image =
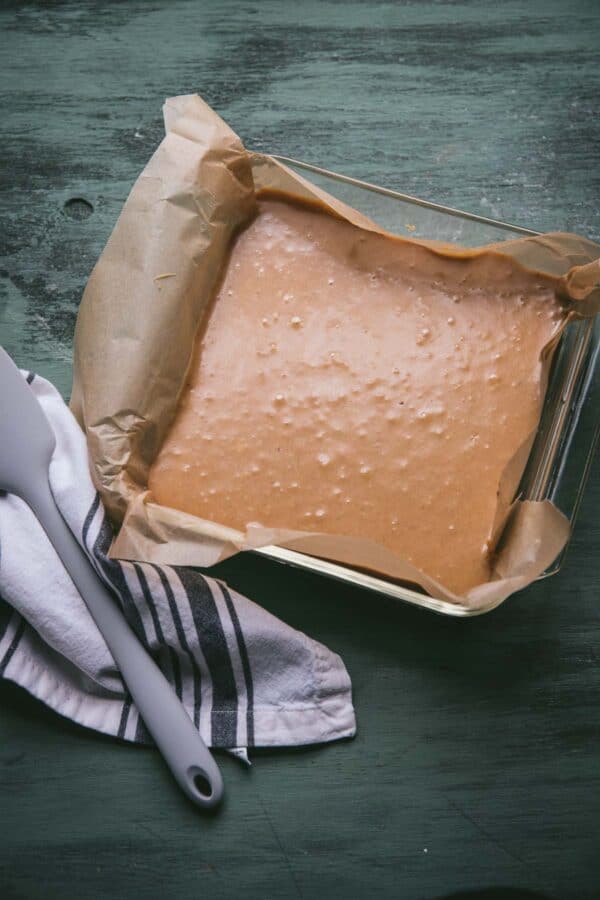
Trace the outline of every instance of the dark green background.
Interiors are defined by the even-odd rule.
[[[186,804],[153,751],[131,748],[68,724],[11,685],[0,685],[0,898],[253,897],[355,898],[381,896],[419,900],[492,885],[537,890],[556,898],[600,896],[600,643],[597,508],[600,480],[594,470],[564,570],[479,620],[451,621],[247,556],[221,567],[232,585],[342,654],[353,678],[360,733],[354,741],[293,752],[257,753],[251,771],[222,756],[228,803],[218,816],[209,820]],[[0,339],[19,364],[49,377],[68,394],[73,324],[84,281],[108,236],[129,188],[162,135],[161,103],[170,94],[199,91],[253,148],[284,153],[430,199],[543,230],[569,229],[600,238],[600,5],[594,0],[531,2],[193,2],[1,3],[0,24],[2,119],[0,219]],[[83,196],[94,208],[88,219],[65,202]]]

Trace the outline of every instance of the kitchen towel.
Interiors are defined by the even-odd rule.
[[[56,448],[50,467],[50,484],[59,509],[99,573],[111,587],[131,626],[167,677],[208,745],[231,749],[243,758],[247,747],[303,745],[354,736],[356,726],[349,677],[341,658],[222,583],[190,568],[111,560],[107,555],[113,532],[90,477],[85,436],[56,389],[45,378],[24,373],[56,434]],[[0,493],[0,676],[17,683],[58,712],[80,724],[127,740],[147,743],[151,741],[99,631],[35,517],[23,501],[13,495]]]

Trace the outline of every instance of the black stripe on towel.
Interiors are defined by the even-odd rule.
[[[12,640],[3,658],[0,662],[0,677],[3,675],[18,646],[25,629],[25,620],[19,616],[20,620]]]
[[[97,492],[93,503],[85,518],[82,533],[83,546],[89,551],[87,540],[90,527],[98,509],[100,502],[100,497]]]
[[[159,576],[168,601],[171,614],[173,620],[180,645],[189,658],[193,675],[194,685],[194,724],[198,729],[199,723],[201,703],[201,686],[200,673],[187,639],[172,587],[163,568],[155,564],[151,564]]]
[[[105,577],[114,590],[118,593],[126,617],[137,636],[147,649],[148,645],[142,619],[131,594],[121,564],[107,558],[106,554],[112,538],[112,528],[105,514],[93,547],[93,556],[97,561]]]
[[[166,643],[160,622],[148,584],[146,577],[139,564],[132,562],[132,565],[137,575],[141,587],[144,600],[149,611],[157,638],[158,643],[161,647],[165,647]]]
[[[175,691],[180,700],[182,697],[182,679],[178,656],[174,648],[169,645],[168,647],[171,663],[171,669],[173,673],[174,685]]]
[[[247,699],[247,746],[254,746],[254,723],[253,719],[254,701],[252,673],[249,661],[249,658],[243,633],[233,601],[227,587],[223,583],[219,582],[218,583],[221,590],[233,625],[242,665],[245,683]]]
[[[137,563],[133,563],[134,568],[141,586],[144,599],[150,613],[157,638],[159,654],[164,660],[169,670],[166,674],[169,681],[173,685],[180,700],[182,699],[181,688],[181,679],[179,669],[179,663],[175,654],[175,660],[169,651],[172,650],[166,641],[155,605],[155,601],[150,590],[146,576],[141,566]]]
[[[136,728],[135,739],[136,742],[147,745],[154,745],[155,743],[146,726],[141,716],[139,714]]]
[[[8,627],[13,611],[12,607],[0,596],[0,640],[2,639]],[[2,547],[0,543],[0,565],[1,567]],[[0,497],[4,493],[0,490]]]
[[[0,640],[2,639],[7,629],[13,613],[13,608],[0,597]]]
[[[238,700],[233,669],[223,628],[215,601],[207,582],[199,573],[184,567],[173,567],[186,591],[190,605],[200,645],[210,672],[213,686],[213,699],[211,717],[212,745],[220,747],[232,747],[236,745]]]
[[[125,736],[128,720],[130,710],[132,701],[130,696],[128,693],[124,702],[121,717],[117,734],[118,738],[124,738]]]

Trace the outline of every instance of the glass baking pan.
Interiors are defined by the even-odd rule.
[[[552,364],[546,397],[535,441],[518,492],[523,499],[536,500],[550,499],[567,517],[573,529],[600,433],[600,372],[598,364],[600,349],[600,317],[570,323],[563,334]],[[539,233],[528,229],[457,210],[377,186],[287,157],[274,156],[293,170],[394,233],[420,238],[451,242],[473,247]],[[322,574],[438,613],[460,617],[479,615],[494,608],[499,602],[475,609],[433,598],[403,584],[358,571],[346,566],[276,546],[267,546],[253,552],[285,564]],[[545,578],[559,571],[568,547],[568,542],[558,558],[539,578]]]

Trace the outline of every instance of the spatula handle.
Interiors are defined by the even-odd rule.
[[[106,588],[62,517],[56,505],[48,481],[44,480],[33,489],[27,500],[51,542],[83,599],[106,642],[147,728],[184,793],[198,806],[212,808],[219,803],[223,790],[221,774],[211,754],[169,683],[137,638],[124,617],[116,601]]]

